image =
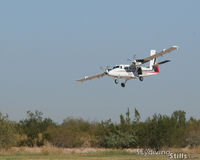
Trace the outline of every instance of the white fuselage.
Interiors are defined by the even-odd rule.
[[[154,75],[159,73],[159,69],[155,71],[155,70],[149,67],[142,67],[141,65],[140,69],[141,68],[142,71],[139,75],[138,73],[138,69],[139,67],[130,67],[130,65],[120,65],[113,67],[113,69],[112,69],[107,72],[108,76],[110,76],[116,78],[134,79],[136,78],[149,76]]]

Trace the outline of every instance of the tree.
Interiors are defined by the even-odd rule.
[[[171,117],[175,120],[176,124],[177,129],[178,128],[181,127],[185,127],[186,121],[186,116],[185,118],[186,112],[185,111],[177,110],[179,111],[174,111]]]
[[[139,123],[141,116],[140,118],[140,114],[136,108],[135,107],[134,114],[134,121],[135,123]]]
[[[81,147],[84,142],[81,138],[81,133],[79,132],[68,129],[66,126],[57,126],[55,127],[49,127],[47,131],[44,133],[47,135],[48,139],[48,141],[52,143],[53,145],[57,147],[68,148],[77,147]]]
[[[30,146],[39,145],[39,146],[44,144],[43,143],[44,139],[42,134],[46,131],[49,126],[55,125],[51,119],[47,118],[43,119],[42,114],[43,116],[43,113],[36,110],[35,112],[27,111],[27,119],[23,120],[20,121],[20,125],[23,131],[23,133],[27,135],[27,139],[23,140],[21,143],[21,145],[26,145]]]

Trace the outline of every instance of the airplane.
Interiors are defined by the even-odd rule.
[[[138,79],[143,82],[143,78],[148,76],[157,75],[159,72],[160,74],[159,65],[166,63],[171,61],[169,60],[165,60],[159,63],[156,61],[157,57],[163,56],[163,55],[178,49],[180,47],[176,46],[173,46],[167,49],[163,49],[161,52],[157,53],[156,50],[151,50],[150,53],[150,57],[149,57],[142,59],[129,59],[131,62],[131,64],[127,64],[123,65],[124,64],[114,66],[113,68],[106,68],[103,73],[88,77],[89,76],[86,76],[83,78],[79,80],[76,81],[81,82],[98,78],[105,76],[109,76],[114,78],[115,85],[116,84],[120,83],[118,79],[125,79],[125,82],[121,83],[121,87],[125,87],[127,81],[133,79]],[[147,67],[141,66],[146,63],[149,62],[149,66]]]

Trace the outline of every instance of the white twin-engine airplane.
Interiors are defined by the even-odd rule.
[[[161,52],[157,53],[156,50],[151,50],[150,55],[151,56],[144,59],[134,59],[130,61],[133,62],[129,65],[117,65],[112,68],[113,69],[107,68],[105,69],[104,73],[99,74],[94,76],[89,77],[87,76],[82,79],[76,81],[81,82],[98,78],[105,76],[110,76],[114,78],[114,81],[117,85],[119,82],[118,78],[119,79],[123,78],[126,81],[123,83],[121,83],[121,87],[125,87],[126,82],[131,79],[138,79],[141,81],[143,81],[143,77],[151,76],[160,73],[159,69],[159,65],[169,62],[171,61],[167,60],[157,63],[156,60],[157,57],[161,56],[170,52],[178,49],[178,46],[173,46],[167,49],[163,49]],[[149,67],[145,67],[141,66],[143,64],[150,61]]]

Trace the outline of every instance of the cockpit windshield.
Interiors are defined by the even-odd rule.
[[[118,68],[120,67],[118,66],[114,66],[113,69]]]

